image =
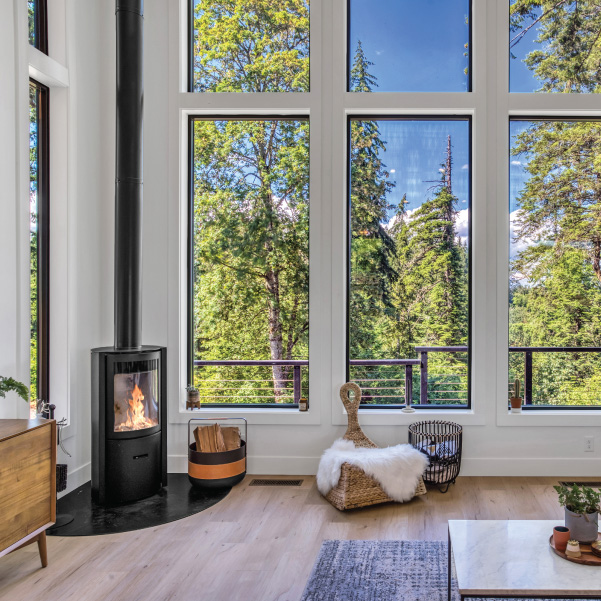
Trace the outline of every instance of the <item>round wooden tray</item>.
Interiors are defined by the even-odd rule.
[[[577,558],[568,557],[565,553],[557,550],[554,545],[553,535],[552,534],[549,540],[549,545],[557,555],[569,561],[580,564],[596,566],[601,566],[601,556],[594,555],[591,551],[591,545],[584,544],[580,544],[580,549],[582,554],[581,557]],[[601,540],[601,534],[599,532],[597,540]]]

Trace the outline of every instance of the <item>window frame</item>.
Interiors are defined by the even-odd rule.
[[[35,42],[32,46],[48,56],[48,15],[47,0],[34,0],[34,22]]]
[[[507,135],[509,152],[507,158],[508,164],[511,160],[511,122],[532,122],[536,121],[543,122],[587,122],[596,121],[601,124],[601,111],[598,117],[571,115],[545,115],[541,116],[529,115],[509,115],[507,123]],[[522,411],[531,412],[537,412],[550,411],[555,412],[570,411],[581,412],[586,411],[601,412],[601,404],[597,405],[544,405],[522,404]],[[586,347],[592,350],[585,352],[597,352],[601,353],[601,347]],[[508,301],[507,307],[508,319],[508,339],[509,337],[509,319],[510,305]],[[579,347],[563,347],[567,353]],[[509,200],[509,189],[508,192],[507,202],[508,206],[508,222],[510,213]],[[509,292],[510,268],[508,270],[507,287]],[[506,379],[509,383],[509,368],[506,375]],[[519,94],[524,94],[521,92],[511,92],[510,95]],[[538,92],[532,95],[546,94],[550,94]],[[543,351],[533,351],[536,352],[545,352]],[[569,96],[568,93],[563,96]]]
[[[37,399],[50,403],[49,351],[50,347],[50,225],[50,115],[49,88],[31,77],[28,84],[36,91],[38,104],[38,145],[37,206],[38,210],[37,217],[38,256],[37,265],[37,315],[38,335],[37,358]],[[43,415],[48,416],[48,410]]]
[[[304,121],[310,125],[309,117],[305,115],[242,115],[218,116],[190,114],[188,118],[188,168],[189,180],[188,185],[187,248],[187,362],[187,383],[193,383],[194,367],[194,266],[194,122],[199,121],[264,121],[292,120]],[[258,409],[299,410],[299,403],[277,403],[202,403],[201,409]],[[309,228],[311,221],[311,211],[309,207]],[[309,253],[310,258],[310,241],[308,241]],[[189,0],[191,4],[195,0]]]
[[[191,414],[182,409],[187,368],[187,322],[186,313],[188,186],[188,115],[228,116],[235,115],[309,115],[311,120],[310,189],[313,219],[310,234],[312,256],[321,260],[311,262],[310,330],[320,334],[311,336],[311,398],[315,399],[307,413],[273,409],[245,409],[235,413],[247,417],[251,424],[305,425],[318,424],[346,425],[347,419],[337,395],[346,375],[347,185],[346,157],[348,116],[358,115],[383,116],[389,115],[470,116],[472,120],[471,203],[471,270],[470,409],[447,410],[438,408],[427,415],[451,419],[462,425],[531,426],[582,426],[601,425],[601,414],[597,411],[543,411],[508,414],[506,385],[508,336],[507,304],[508,242],[508,119],[513,116],[601,116],[597,98],[590,95],[566,98],[558,94],[509,94],[509,11],[506,2],[470,2],[471,28],[470,45],[471,91],[458,93],[347,93],[348,0],[311,0],[311,42],[310,93],[189,93],[189,0],[170,4],[171,70],[170,165],[178,206],[170,231],[179,246],[169,261],[180,283],[170,291],[170,302],[179,309],[169,328],[169,344],[176,348],[178,359],[172,367],[173,402],[170,421],[185,424]],[[362,409],[362,424],[368,427],[406,425],[423,418],[423,414],[403,414],[398,409]],[[233,410],[202,410],[200,416],[233,415]]]
[[[347,249],[346,276],[346,381],[350,381],[350,307],[352,272],[351,267],[352,239],[351,224],[352,194],[351,177],[351,139],[350,130],[352,121],[460,121],[467,122],[468,130],[469,189],[467,195],[469,204],[468,225],[468,263],[469,267],[468,288],[467,391],[467,403],[463,405],[412,404],[411,407],[418,411],[426,411],[447,410],[452,411],[471,410],[472,366],[472,270],[472,170],[472,150],[473,146],[472,129],[472,115],[447,115],[441,114],[431,115],[415,114],[387,115],[361,114],[347,115],[347,126],[346,130],[347,142],[346,160],[347,180],[347,190],[346,240]],[[370,404],[359,408],[361,412],[372,409],[377,411],[388,410],[402,410],[406,404]]]

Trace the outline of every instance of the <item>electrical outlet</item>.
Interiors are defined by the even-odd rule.
[[[584,439],[584,452],[594,452],[594,437],[592,436],[585,436]]]

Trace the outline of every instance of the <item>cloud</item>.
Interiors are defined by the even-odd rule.
[[[464,164],[461,168],[462,170],[466,170],[469,169],[469,165],[468,164]]]
[[[511,160],[511,165],[520,166],[522,165],[522,162],[518,160],[513,160],[512,162]]]
[[[455,226],[456,232],[462,243],[466,243],[469,233],[469,209],[466,208],[461,210],[456,213],[455,220]]]

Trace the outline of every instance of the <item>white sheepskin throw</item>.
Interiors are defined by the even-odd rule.
[[[402,444],[385,448],[357,448],[351,440],[337,439],[332,446],[324,452],[321,458],[317,475],[317,488],[324,497],[339,482],[342,464],[346,462],[358,467],[378,482],[385,493],[391,498],[398,502],[404,502],[413,498],[420,478],[429,464],[428,458],[409,444]]]

